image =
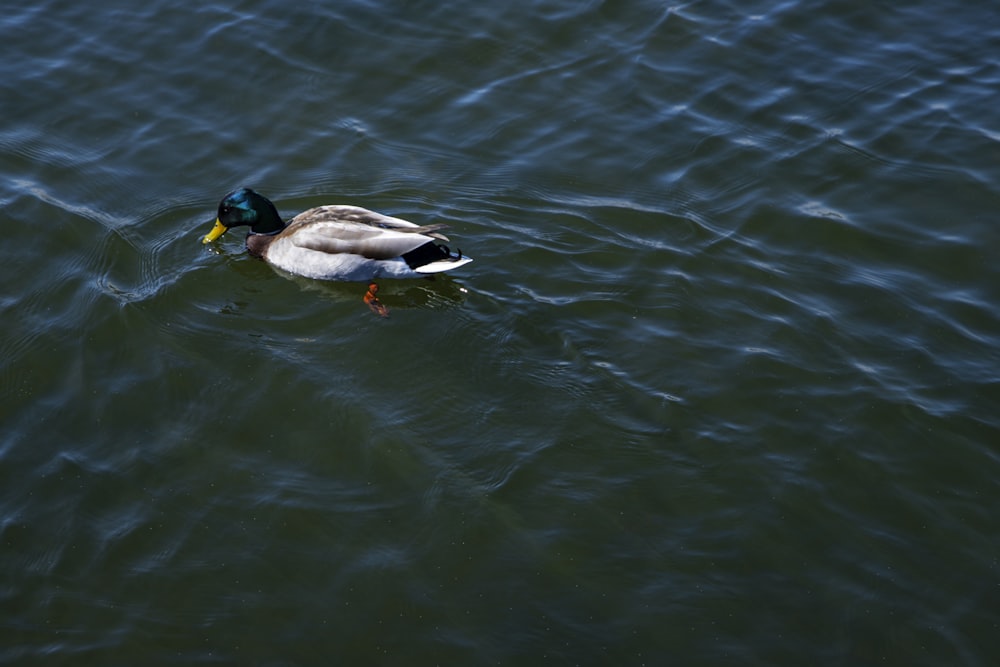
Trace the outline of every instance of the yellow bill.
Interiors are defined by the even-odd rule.
[[[224,234],[229,229],[217,219],[211,231],[203,238],[203,245],[216,240]]]

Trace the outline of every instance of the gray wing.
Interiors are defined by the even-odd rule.
[[[418,232],[419,227],[412,225],[406,231],[402,231],[341,220],[313,221],[297,224],[294,229],[290,227],[287,233],[293,244],[306,249],[332,254],[350,254],[363,256],[372,259],[393,259],[413,250],[433,239]]]
[[[300,224],[304,225],[319,222],[349,223],[405,233],[425,234],[438,240],[449,241],[446,236],[436,232],[449,226],[443,223],[420,226],[406,220],[385,215],[361,207],[346,205],[327,205],[310,209],[299,214],[290,221],[290,225]]]

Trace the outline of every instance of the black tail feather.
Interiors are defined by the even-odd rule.
[[[413,250],[402,255],[403,258],[411,269],[415,269],[433,262],[451,258],[451,253],[447,246],[429,241]]]

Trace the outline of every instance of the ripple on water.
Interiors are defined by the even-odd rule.
[[[168,654],[184,660],[318,662],[318,655],[362,663],[404,655],[411,664],[554,660],[740,662],[976,663],[997,618],[987,591],[996,532],[991,521],[1000,335],[990,214],[996,199],[993,114],[996,30],[984,26],[982,8],[784,3],[756,10],[722,4],[667,7],[651,3],[442,4],[385,9],[379,2],[186,8],[163,2],[127,9],[45,1],[8,12],[0,28],[20,57],[1,78],[10,118],[0,137],[9,288],[0,297],[2,539],[15,572],[1,592],[14,609],[0,661]],[[361,302],[364,285],[322,285],[285,276],[246,256],[237,233],[211,249],[199,244],[221,194],[243,183],[261,188],[287,213],[336,200],[452,226],[453,243],[478,260],[460,275],[383,285],[390,319],[372,318]]]

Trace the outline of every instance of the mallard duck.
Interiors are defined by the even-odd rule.
[[[455,254],[441,242],[449,240],[438,231],[448,226],[443,224],[420,226],[402,219],[386,216],[360,207],[345,205],[328,205],[309,209],[297,215],[286,224],[271,201],[249,188],[240,188],[221,199],[215,224],[202,243],[214,242],[231,227],[250,226],[245,242],[248,253],[288,272],[320,280],[371,281],[377,278],[414,278],[454,269],[473,261],[459,252]]]

